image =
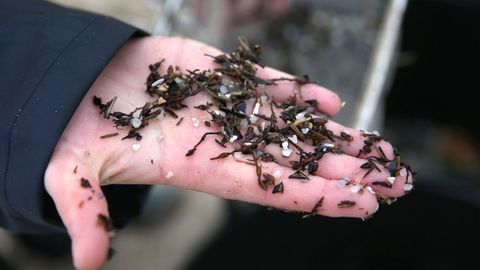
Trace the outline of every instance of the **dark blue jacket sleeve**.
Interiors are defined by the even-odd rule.
[[[135,35],[144,35],[138,29],[110,18],[60,7],[43,1],[25,0],[0,0],[0,226],[18,233],[48,233],[64,231],[54,207],[44,189],[43,182],[45,170],[56,143],[85,93],[112,56],[128,39]],[[123,192],[130,192],[129,198],[132,198],[132,192],[142,197],[146,187],[134,187],[128,188],[111,188],[106,192],[120,198]],[[122,199],[108,198],[114,208],[116,199],[122,205]],[[119,220],[126,219],[129,213],[119,216]],[[128,211],[134,212],[138,209],[122,209]],[[133,205],[142,203],[134,200]],[[117,209],[110,209],[114,212],[121,212]]]

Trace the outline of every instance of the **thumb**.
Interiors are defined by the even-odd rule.
[[[73,260],[75,268],[81,270],[98,269],[104,263],[108,256],[110,244],[110,234],[113,233],[113,227],[109,217],[107,202],[101,190],[95,175],[86,163],[75,162],[75,154],[56,150],[47,168],[45,176],[45,186],[47,191],[53,199],[60,216],[72,240],[72,250]]]

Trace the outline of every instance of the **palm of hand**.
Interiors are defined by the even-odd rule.
[[[343,146],[346,154],[328,156],[319,162],[318,176],[312,176],[308,183],[287,179],[292,172],[287,159],[283,159],[275,148],[268,149],[277,157],[278,163],[262,163],[262,169],[271,174],[281,175],[278,180],[283,181],[285,186],[284,194],[272,194],[271,190],[265,192],[258,185],[254,167],[230,158],[212,161],[208,159],[228,150],[213,142],[213,138],[205,140],[192,157],[184,156],[206,131],[218,131],[213,127],[207,127],[203,122],[211,119],[210,114],[192,107],[208,102],[209,98],[204,92],[184,101],[188,108],[175,112],[185,120],[177,126],[178,120],[168,116],[161,120],[154,120],[142,132],[143,139],[138,142],[133,139],[122,140],[118,137],[99,139],[102,135],[115,132],[111,122],[102,118],[92,103],[93,95],[108,99],[119,96],[113,110],[128,112],[144,104],[146,99],[151,99],[145,92],[145,79],[148,74],[147,66],[157,60],[167,58],[160,70],[161,74],[171,64],[185,70],[214,68],[212,61],[203,54],[217,55],[221,52],[205,45],[189,40],[174,38],[146,38],[129,42],[114,57],[85,96],[57,145],[45,175],[45,183],[47,190],[52,197],[73,241],[73,254],[76,267],[82,269],[94,269],[100,266],[106,258],[109,245],[109,237],[103,226],[98,226],[98,214],[108,216],[107,203],[101,194],[100,185],[111,184],[166,184],[201,191],[228,198],[242,200],[297,211],[310,211],[322,197],[322,207],[314,210],[322,215],[364,217],[374,213],[377,206],[375,195],[369,192],[355,193],[348,188],[339,188],[336,182],[326,179],[359,178],[365,184],[379,178],[386,179],[388,171],[374,171],[364,178],[365,170],[358,167],[366,160],[354,157],[363,144],[360,133],[331,122],[332,130],[349,132],[356,140]],[[318,86],[307,85],[303,93],[305,99],[319,99],[321,110],[334,115],[340,108],[340,101],[336,95]],[[293,84],[288,82],[266,88],[266,93],[281,101],[292,94]],[[390,190],[379,186],[375,191],[390,196],[402,196],[405,179],[399,179]],[[272,78],[286,75],[271,69],[259,69],[259,76]],[[380,143],[387,156],[393,157],[391,146],[385,142]],[[355,207],[338,208],[340,201],[355,201]],[[89,179],[90,187],[81,186],[81,178]],[[125,137],[127,130],[119,130],[120,136]]]

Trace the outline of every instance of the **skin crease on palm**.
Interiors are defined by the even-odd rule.
[[[339,188],[335,181],[345,176],[351,179],[359,179],[364,183],[389,177],[388,171],[373,171],[362,180],[366,170],[359,167],[366,161],[365,156],[355,157],[363,143],[360,133],[330,121],[327,126],[336,133],[346,131],[355,138],[351,143],[341,142],[345,154],[326,154],[319,162],[319,168],[316,176],[311,176],[308,183],[287,178],[293,172],[288,163],[288,158],[283,158],[278,147],[269,146],[268,150],[275,156],[278,163],[262,163],[263,172],[282,174],[276,181],[283,182],[285,189],[283,194],[272,194],[271,186],[267,192],[259,187],[254,166],[236,161],[232,157],[212,161],[211,158],[226,150],[214,142],[213,137],[207,137],[192,157],[184,156],[206,131],[216,131],[215,127],[206,127],[203,122],[211,119],[209,113],[192,108],[209,100],[208,94],[202,93],[185,100],[186,108],[175,112],[185,120],[177,127],[178,120],[168,116],[161,120],[156,119],[140,132],[144,138],[138,142],[133,139],[120,140],[129,130],[119,130],[120,136],[104,139],[99,136],[117,131],[110,121],[104,119],[93,104],[93,94],[109,101],[114,95],[118,97],[113,110],[130,112],[152,98],[145,93],[145,79],[149,73],[148,65],[165,58],[165,62],[160,66],[160,73],[164,74],[169,65],[179,66],[182,71],[197,69],[214,69],[215,63],[203,54],[218,55],[222,52],[199,42],[181,38],[147,37],[131,40],[121,48],[96,80],[83,99],[69,123],[57,145],[45,174],[45,187],[52,197],[71,238],[74,264],[77,269],[97,269],[105,262],[110,244],[110,239],[104,228],[98,222],[98,214],[108,215],[106,199],[101,196],[100,186],[111,184],[161,184],[199,191],[230,199],[245,201],[287,210],[310,212],[320,198],[325,197],[317,214],[334,217],[365,217],[374,213],[378,207],[375,195],[369,192],[355,193],[348,188]],[[336,114],[341,108],[341,100],[335,93],[316,85],[308,84],[301,87],[300,99],[318,99],[318,109],[330,115]],[[295,87],[293,82],[283,81],[262,90],[278,102],[291,96]],[[389,196],[397,197],[403,195],[404,177],[399,177],[391,189],[374,185],[375,192]],[[289,75],[269,68],[259,68],[257,75],[263,78],[275,78]],[[393,158],[393,149],[389,143],[383,141],[379,143],[389,158]],[[355,207],[340,208],[336,205],[343,200],[355,201]],[[80,177],[88,179],[94,191],[80,186]],[[200,119],[200,125],[195,128],[192,118]],[[132,144],[140,143],[140,149],[133,151]],[[312,146],[302,145],[306,149]]]

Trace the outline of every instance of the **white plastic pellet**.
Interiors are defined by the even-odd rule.
[[[240,152],[234,152],[233,155],[234,159],[242,159],[243,158],[243,154]]]
[[[360,191],[361,187],[359,185],[355,185],[350,189],[352,193],[358,193]]]
[[[168,171],[166,175],[164,176],[168,179],[169,179],[173,177],[174,175],[175,174],[171,171]]]
[[[406,183],[404,186],[404,191],[411,191],[413,189],[413,185],[409,183]]]
[[[230,138],[229,142],[232,143],[237,140],[238,136],[237,135],[234,135]]]
[[[289,148],[283,148],[282,152],[282,156],[287,157],[289,157],[291,154],[293,150]]]
[[[219,88],[219,91],[223,94],[224,94],[228,93],[228,89],[225,85],[221,85]]]
[[[322,143],[322,147],[325,148],[333,148],[336,146],[334,144],[326,143]]]
[[[388,177],[387,176],[387,181],[391,183],[389,184],[392,184],[393,185],[395,181],[396,178],[392,176]]]
[[[260,96],[261,103],[265,105],[266,104],[268,100],[268,96],[264,95]]]
[[[256,102],[253,110],[252,114],[258,114],[260,109],[260,104],[261,106],[260,102]]]
[[[257,122],[258,121],[258,117],[254,115],[250,115],[249,118],[249,119],[252,124]]]
[[[224,112],[220,110],[214,110],[214,113],[218,115],[225,116],[226,116],[225,112]]]
[[[139,118],[134,117],[134,118],[131,119],[130,122],[133,128],[137,128],[141,126],[142,122]]]
[[[298,139],[296,135],[291,135],[293,136],[289,136],[288,139],[294,143],[297,144],[298,143]]]
[[[141,148],[141,145],[137,143],[136,144],[132,144],[132,150],[136,152],[137,151]]]
[[[344,179],[341,179],[336,182],[336,186],[340,188],[344,188],[348,183],[350,181],[348,181]]]
[[[184,80],[178,77],[173,80],[178,84],[184,84]]]
[[[278,170],[276,170],[273,174],[273,175],[276,179],[281,177],[282,175],[282,173]]]
[[[198,127],[200,124],[200,120],[196,118],[192,118],[193,125],[194,127]]]
[[[248,120],[245,118],[240,121],[240,125],[242,128],[248,126]]]
[[[164,81],[164,79],[162,78],[152,83],[151,86],[154,87],[163,83]]]
[[[299,113],[294,117],[298,120],[301,120],[305,118],[305,113],[303,112],[301,112]]]

